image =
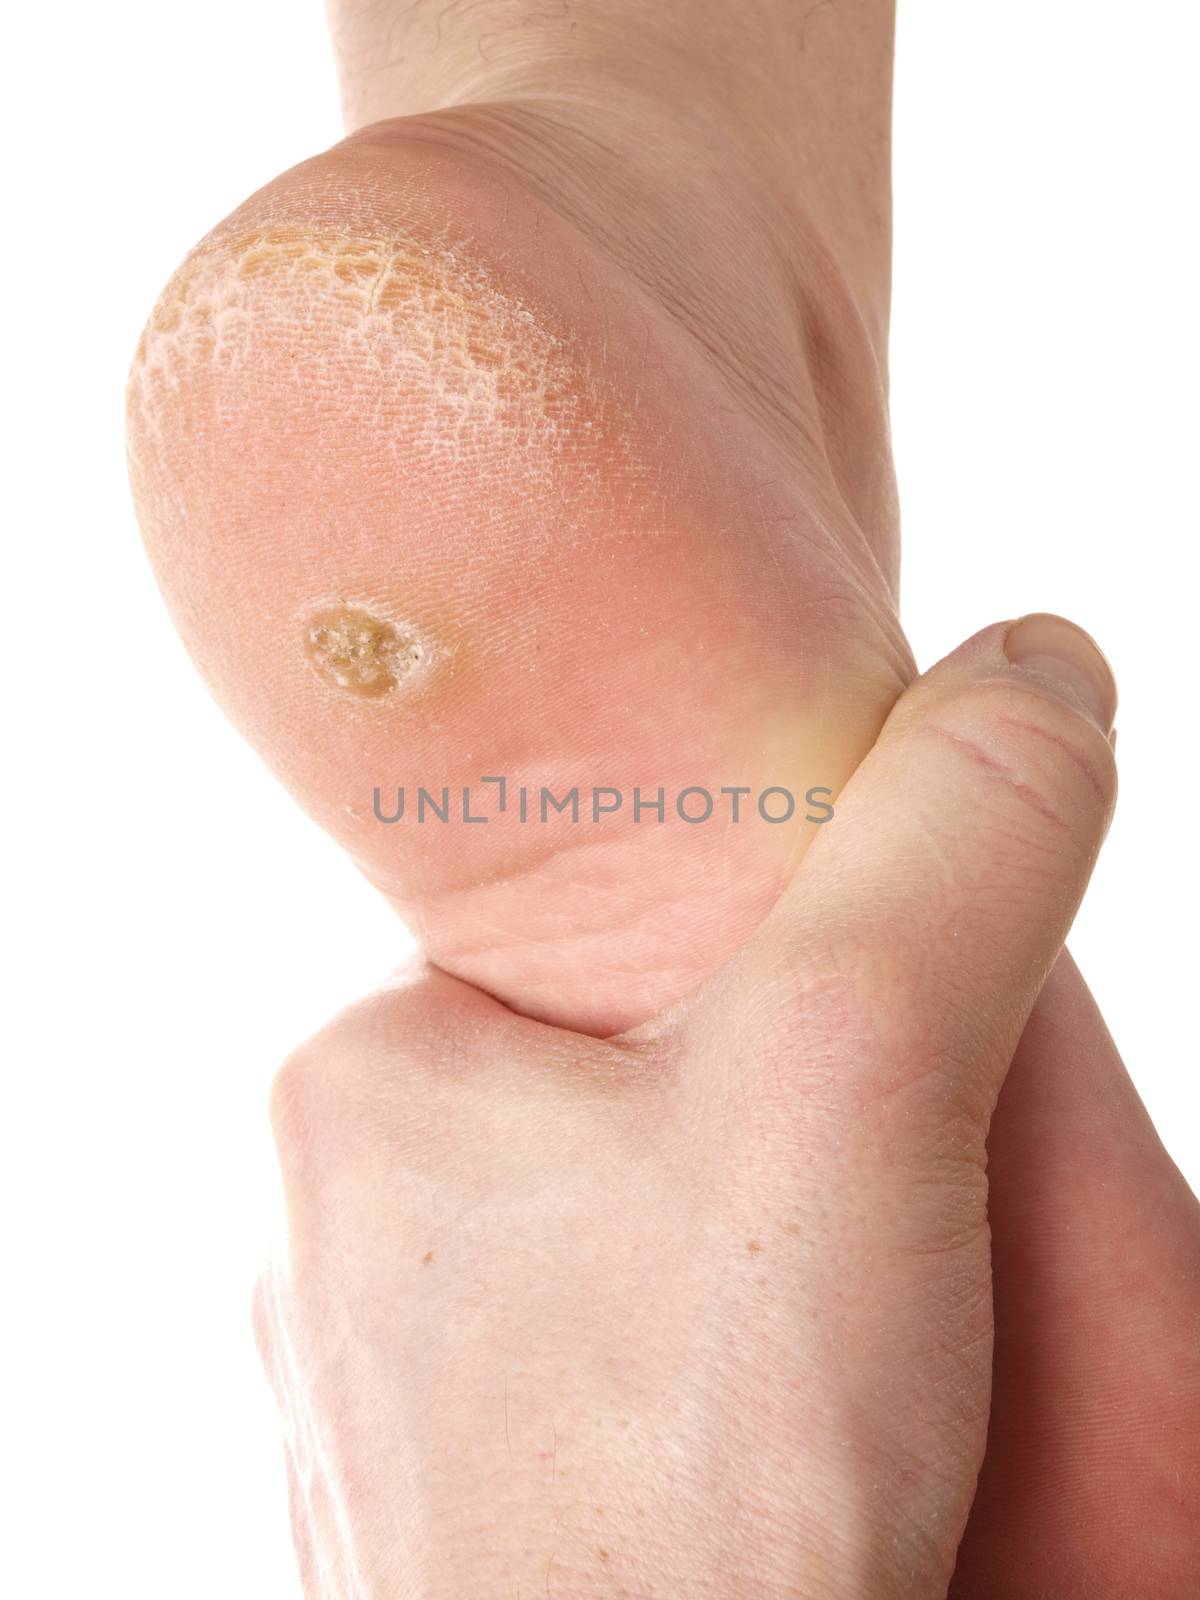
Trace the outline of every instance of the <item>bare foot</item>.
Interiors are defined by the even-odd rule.
[[[567,1600],[932,1600],[946,1592],[984,1449],[993,1340],[984,1140],[999,1083],[1091,869],[1112,802],[1113,770],[1102,705],[1089,718],[1005,659],[1005,626],[981,633],[908,690],[779,904],[743,950],[663,1020],[611,1042],[532,1022],[443,974],[417,972],[345,1013],[282,1069],[273,1100],[289,1219],[287,1246],[256,1299],[258,1336],[288,1429],[293,1512],[306,1594],[343,1597],[550,1595]]]
[[[749,91],[715,82],[667,36],[658,71],[628,47],[610,60],[602,37],[576,74],[563,71],[550,38],[543,72],[511,62],[493,40],[494,78],[441,53],[446,97],[473,101],[374,125],[266,187],[206,237],[165,290],[138,349],[129,389],[131,475],[146,541],[180,629],[219,700],[291,789],[401,911],[437,963],[527,1013],[594,1033],[614,1033],[676,999],[741,945],[770,907],[913,668],[895,616],[897,528],[881,354],[887,306],[886,137],[871,189],[856,171],[820,173],[843,192],[840,210],[748,106]],[[819,50],[812,20],[812,69],[834,71]]]
[[[608,1035],[686,994],[759,924],[820,826],[809,790],[839,791],[913,667],[896,621],[897,522],[886,423],[888,5],[852,0],[796,18],[791,6],[623,5],[546,16],[513,6],[333,8],[352,139],[270,184],[206,238],[165,291],[140,346],[129,388],[132,476],[147,543],[182,631],[221,702],[291,788],[413,924],[435,962],[533,1016]],[[991,1145],[998,1349],[989,1455],[953,1592],[981,1600],[1125,1596],[1173,1600],[1196,1553],[1195,1209],[1135,1105],[1076,980],[1059,976],[1041,1004],[1001,1104]],[[765,822],[756,800],[776,788],[801,802],[787,822]],[[684,822],[675,805],[685,789],[715,797],[709,820]],[[418,816],[417,786],[449,799],[453,822]],[[541,790],[580,797],[581,815],[541,813]],[[462,821],[462,788],[489,822]],[[749,790],[735,824],[726,788]]]

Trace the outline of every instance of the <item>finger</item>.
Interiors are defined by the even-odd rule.
[[[899,699],[875,746],[850,781],[784,898],[748,953],[740,979],[756,1011],[776,1030],[831,1004],[843,1013],[839,1036],[856,1040],[852,1058],[840,1070],[857,1077],[860,1090],[922,1080],[979,1090],[979,1107],[989,1111],[1037,994],[1063,944],[1109,823],[1116,788],[1110,735],[1116,700],[1111,671],[1089,636],[1063,619],[1039,614],[983,630],[921,678]]]
[[[1065,951],[1037,1001],[1000,1094],[987,1145],[996,1331],[991,1419],[986,1457],[951,1590],[952,1600],[993,1600],[1033,1594],[1083,1595],[1101,1561],[1114,1595],[1175,1596],[1188,1592],[1187,1571],[1200,1571],[1200,1343],[1200,1206],[1160,1141],[1082,977]]]

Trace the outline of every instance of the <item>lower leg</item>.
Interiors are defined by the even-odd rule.
[[[480,0],[476,3],[329,0],[347,127],[353,131],[382,120],[490,101],[545,102],[618,128],[628,118],[635,136],[632,149],[652,170],[663,154],[648,133],[647,117],[668,123],[698,154],[741,158],[780,207],[805,210],[847,276],[882,360],[886,338],[890,273],[890,141],[894,0],[631,0],[563,0],[561,8],[531,0]]]

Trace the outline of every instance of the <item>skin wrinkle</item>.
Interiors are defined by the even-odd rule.
[[[307,1559],[323,1594],[349,1588],[359,1559],[367,1594],[568,1595],[573,1549],[611,1551],[610,1588],[726,1600],[740,1568],[761,1600],[863,1595],[942,1595],[984,1435],[987,1270],[964,1276],[966,1223],[981,1212],[983,1115],[1031,998],[1004,954],[1034,932],[1039,973],[1064,933],[1079,862],[1010,780],[1023,774],[1049,804],[1071,773],[1014,720],[998,741],[1010,782],[981,775],[944,742],[916,747],[895,809],[852,802],[756,948],[743,945],[780,866],[718,834],[665,835],[656,863],[623,839],[608,853],[524,845],[494,828],[418,836],[344,825],[374,780],[474,781],[479,771],[632,778],[743,778],[756,750],[766,774],[840,780],[868,747],[911,666],[895,618],[895,533],[882,380],[886,302],[886,0],[656,2],[636,64],[643,105],[603,69],[628,1],[561,4],[592,49],[574,122],[538,93],[536,45],[561,0],[417,0],[391,12],[386,51],[416,95],[359,51],[371,88],[346,99],[388,118],[438,100],[458,69],[517,109],[436,141],[396,122],[307,163],[252,200],[206,247],[276,230],[194,315],[167,306],[146,423],[159,571],[244,730],[375,881],[410,890],[430,955],[422,976],[354,1009],[300,1056],[274,1103],[296,1240],[286,1317],[297,1358],[291,1416],[315,1484]],[[416,703],[325,694],[303,658],[303,628],[330,596],[367,614],[333,650],[344,677],[388,665],[389,629],[445,652],[436,695]],[[654,994],[612,981],[615,956],[641,934]],[[849,976],[883,952],[892,993],[847,994]],[[738,954],[705,995],[680,996],[722,953],[714,925]],[[937,821],[906,797],[938,793],[938,765],[959,794]],[[630,455],[600,429],[643,404]],[[474,948],[456,967],[504,1004],[435,970],[458,942]],[[614,1028],[648,1012],[655,1020],[605,1046],[572,1030]],[[970,979],[939,985],[937,954],[953,944]],[[945,1037],[919,1024],[924,990]],[[445,60],[425,57],[433,12]],[[889,1013],[895,1061],[878,1044]]]
[[[690,987],[775,898],[801,850],[793,834],[717,824],[639,847],[632,825],[619,819],[587,850],[565,828],[380,829],[371,814],[372,784],[464,787],[489,770],[565,788],[578,780],[665,787],[840,783],[903,679],[898,635],[875,561],[853,552],[742,404],[735,404],[708,325],[698,340],[670,309],[672,273],[656,295],[589,233],[585,208],[574,223],[502,162],[394,124],[302,165],[247,203],[198,247],[169,286],[144,338],[130,387],[135,494],[181,630],[235,721],[442,963],[534,1014],[604,1033],[625,1028]],[[367,615],[319,669],[305,631],[335,604]],[[398,686],[370,642],[389,628],[421,645],[425,661]],[[637,936],[636,961],[613,957],[623,927]],[[738,682],[738,709],[721,710],[721,686]],[[844,715],[818,697],[826,682]]]
[[[1008,766],[987,753],[978,742],[931,721],[926,727],[930,737],[946,741],[960,749],[973,763],[1000,781],[1042,817],[1064,831],[1071,831],[1068,821],[1047,806],[1042,798],[1033,787],[1016,778]]]
[[[1034,723],[1024,720],[1002,716],[997,719],[1000,724],[1016,730],[1020,734],[1028,734],[1046,741],[1065,754],[1087,779],[1098,799],[1106,801],[1106,792],[1095,771],[1077,748],[1067,741]]]
[[[842,552],[872,578],[879,562],[894,590],[894,550],[884,554],[897,513],[887,443],[874,421],[885,389],[881,369],[857,305],[807,218],[795,217],[792,228],[781,231],[762,200],[752,198],[751,168],[741,172],[748,194],[741,203],[738,255],[761,235],[764,249],[735,271],[727,286],[729,298],[718,316],[711,283],[690,264],[687,250],[668,272],[669,239],[691,213],[693,228],[706,211],[705,188],[698,170],[681,182],[669,208],[651,206],[654,225],[633,230],[615,219],[646,209],[650,176],[640,163],[621,162],[567,102],[515,99],[406,118],[404,137],[468,152],[516,176],[571,225],[598,234],[627,274],[697,347],[723,379],[736,406],[755,419],[775,445],[804,462],[812,484],[824,483],[824,465],[835,466],[825,446],[825,395],[813,391],[809,336],[819,322],[828,366],[835,348],[845,347],[839,361],[863,378],[857,430],[838,429],[842,439],[833,454],[859,458],[839,463],[830,500],[820,494],[810,510],[820,519],[849,512],[862,550]],[[768,345],[759,351],[762,304],[781,297],[792,305],[783,341],[777,327]],[[351,143],[386,148],[396,138],[396,127],[384,124],[358,134]],[[619,180],[608,179],[610,204],[597,213],[593,190],[608,166],[620,172]],[[761,274],[771,278],[776,293],[763,297]],[[872,463],[861,493],[852,486],[868,465]],[[861,446],[860,433],[872,441],[864,458]]]

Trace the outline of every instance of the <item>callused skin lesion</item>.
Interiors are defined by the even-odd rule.
[[[359,605],[341,604],[322,610],[307,620],[304,630],[304,646],[308,660],[322,680],[358,697],[377,699],[392,693],[399,685],[416,677],[428,663],[429,649],[412,634]]]

